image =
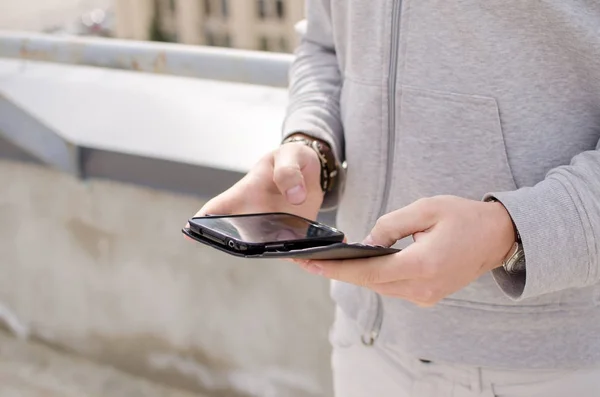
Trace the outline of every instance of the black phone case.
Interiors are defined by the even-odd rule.
[[[289,251],[268,252],[257,255],[247,255],[235,250],[231,250],[226,247],[220,246],[188,229],[183,228],[182,232],[186,235],[194,240],[234,256],[248,258],[277,258],[281,259],[290,258],[296,259],[327,260],[356,259],[383,256],[399,252],[400,250],[393,248],[377,247],[367,246],[359,244],[335,243],[329,245]]]

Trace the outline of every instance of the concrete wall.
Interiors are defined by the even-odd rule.
[[[333,314],[327,283],[283,262],[237,260],[181,238],[180,228],[201,204],[198,199],[105,181],[79,181],[44,167],[0,160],[0,317],[18,333],[152,379],[196,391],[207,391],[216,396],[331,396],[328,331]]]
[[[0,330],[0,397],[162,397],[210,397],[205,394],[174,389],[167,386],[154,383],[150,380],[130,375],[106,365],[102,365],[80,357],[56,350],[42,344],[29,341],[20,341]]]

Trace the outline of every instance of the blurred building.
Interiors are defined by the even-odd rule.
[[[5,30],[36,31],[41,32],[74,35],[97,35],[108,36],[113,32],[111,8],[114,0],[12,0],[0,0],[0,29]]]
[[[202,45],[229,47],[245,49],[282,52],[291,52],[296,44],[297,36],[293,26],[304,17],[304,2],[300,0],[116,0],[116,37],[127,39],[144,40],[160,40]]]

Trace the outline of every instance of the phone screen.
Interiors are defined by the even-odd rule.
[[[320,238],[336,238],[343,239],[343,234],[335,229],[317,223],[313,223],[302,218],[287,214],[259,214],[244,216],[195,218],[191,221],[204,229],[208,229],[230,238],[256,244]]]

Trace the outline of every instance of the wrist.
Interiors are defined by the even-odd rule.
[[[336,185],[339,168],[334,154],[329,144],[324,141],[302,133],[296,133],[287,137],[282,144],[295,143],[299,143],[305,145],[315,152],[320,163],[320,181],[322,190],[325,194],[333,191]]]
[[[512,255],[518,238],[515,226],[511,217],[504,205],[498,201],[492,201],[488,203],[493,213],[492,220],[490,224],[496,231],[496,240],[498,243],[498,252],[494,259],[494,268],[502,267],[505,260]]]

